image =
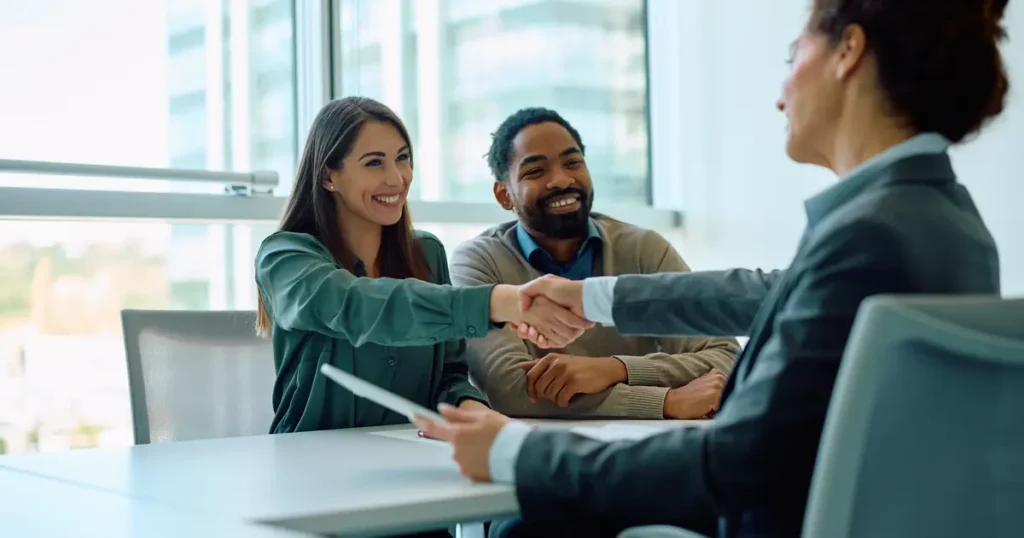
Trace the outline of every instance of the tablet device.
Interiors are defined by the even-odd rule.
[[[442,423],[447,423],[446,419],[438,413],[421,406],[393,393],[328,364],[323,364],[320,370],[322,374],[351,391],[355,395],[369,400],[406,417],[411,421],[417,416]]]

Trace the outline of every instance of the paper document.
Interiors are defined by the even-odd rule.
[[[639,440],[666,431],[667,428],[651,426],[644,426],[624,424],[608,424],[600,427],[586,426],[582,426],[571,428],[572,432],[589,437],[596,440],[606,441],[629,440]]]
[[[444,417],[438,413],[430,410],[393,393],[328,364],[323,364],[320,370],[322,374],[353,392],[357,396],[368,399],[401,415],[405,416],[411,421],[417,416],[446,424]]]
[[[423,443],[438,446],[451,447],[446,442],[419,436],[418,430],[412,429],[402,429],[404,430],[399,430],[376,432],[372,432],[372,435],[391,438],[406,441]]]

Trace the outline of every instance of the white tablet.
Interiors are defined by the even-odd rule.
[[[321,373],[349,390],[357,396],[367,399],[406,417],[411,421],[417,416],[443,423],[448,422],[442,415],[410,401],[402,397],[328,364],[324,364],[321,368]]]

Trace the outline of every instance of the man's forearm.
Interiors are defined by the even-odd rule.
[[[488,390],[488,398],[493,408],[497,411],[512,417],[551,418],[626,418],[655,420],[663,418],[663,405],[668,388],[652,386],[631,386],[624,384],[617,384],[606,390],[595,394],[578,394],[572,399],[567,407],[561,407],[545,399],[531,401],[528,395],[525,375],[521,374],[521,380],[505,385],[499,390],[489,383]]]
[[[710,350],[705,352],[677,354],[655,353],[642,356],[615,356],[627,364],[628,384],[632,386],[644,386],[675,387],[682,386],[715,369],[727,375],[731,369],[735,355],[724,350]]]
[[[635,386],[641,385],[677,387],[684,385],[714,369],[726,374],[730,372],[740,349],[734,339],[709,339],[705,340],[695,339],[709,344],[698,351],[669,353],[661,352],[638,356],[617,356],[627,367],[628,384]],[[679,339],[662,340],[663,349],[679,349],[684,348]]]

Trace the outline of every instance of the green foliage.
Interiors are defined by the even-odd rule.
[[[16,244],[5,248],[0,248],[0,319],[7,317],[23,317],[29,313],[31,301],[31,289],[29,285],[39,256],[38,250],[28,245],[22,244]]]
[[[74,276],[90,278],[103,273],[113,271],[120,273],[136,274],[147,269],[162,268],[165,264],[161,258],[145,254],[141,243],[134,241],[118,245],[100,244],[89,244],[80,252],[69,253],[61,244],[39,247],[24,243],[0,245],[0,326],[4,319],[17,320],[27,318],[32,311],[33,301],[41,299],[33,296],[34,284],[38,278],[46,279],[39,283],[44,290],[63,277]],[[125,290],[124,308],[166,308],[166,289],[139,289],[128,286]],[[44,261],[49,263],[48,270],[41,270]],[[193,297],[190,302],[197,302]]]

